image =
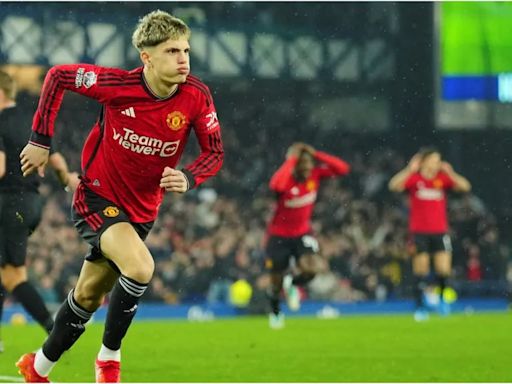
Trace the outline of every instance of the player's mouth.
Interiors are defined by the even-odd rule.
[[[177,69],[178,73],[180,74],[187,75],[189,72],[189,68],[187,67],[181,67]]]

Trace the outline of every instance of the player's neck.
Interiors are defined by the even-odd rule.
[[[433,179],[437,174],[437,172],[433,172],[428,170],[421,170],[420,173],[425,179]]]
[[[302,173],[296,172],[294,174],[296,180],[300,182],[305,182],[303,181],[307,180],[310,175],[310,173],[304,174],[306,173]]]
[[[143,71],[143,75],[147,85],[150,89],[152,93],[161,98],[165,98],[169,96],[176,91],[178,84],[167,84],[161,81],[155,75],[152,71],[145,67]]]

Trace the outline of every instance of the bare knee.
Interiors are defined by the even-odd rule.
[[[430,270],[430,264],[429,255],[425,253],[420,253],[415,256],[414,257],[412,263],[413,271],[414,275],[419,276],[426,276],[429,274]]]
[[[153,259],[150,254],[148,250],[142,249],[137,252],[137,254],[130,257],[131,262],[125,263],[125,265],[119,266],[120,270],[123,275],[140,283],[144,284],[148,283],[151,279],[155,268]]]
[[[451,269],[449,266],[445,266],[447,267],[436,268],[435,272],[437,276],[446,278],[450,277],[451,273]]]
[[[440,252],[436,254],[434,259],[435,263],[435,270],[437,275],[444,277],[448,277],[451,273],[451,254],[446,252]]]
[[[15,267],[10,265],[8,265],[0,269],[0,275],[2,284],[6,290],[10,293],[20,284],[27,281],[27,277],[26,268],[23,266],[19,267]]]
[[[100,239],[101,249],[103,254],[117,265],[122,274],[140,283],[146,284],[151,280],[154,269],[154,261],[149,251],[132,226],[128,223],[118,223],[108,228],[102,235]]]

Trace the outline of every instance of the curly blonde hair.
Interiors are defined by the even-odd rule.
[[[177,39],[184,36],[189,39],[191,32],[187,24],[181,20],[164,11],[156,10],[146,15],[140,19],[132,36],[132,44],[140,51],[148,47],[153,47],[169,39]]]

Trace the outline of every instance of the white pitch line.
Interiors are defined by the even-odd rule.
[[[24,379],[20,377],[16,376],[10,376],[0,375],[0,381],[7,382],[24,382]]]

